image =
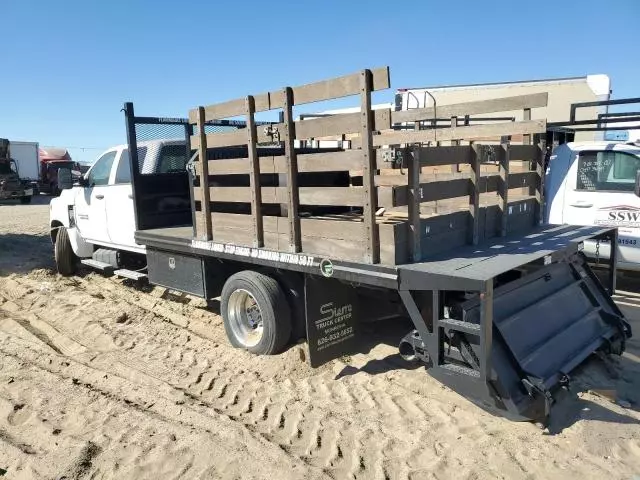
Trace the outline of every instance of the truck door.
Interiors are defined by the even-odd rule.
[[[120,153],[115,172],[115,176],[107,198],[106,206],[109,235],[112,243],[125,250],[144,252],[144,247],[136,244],[134,237],[135,229],[135,216],[132,192],[130,165],[130,160],[128,149],[124,148]]]
[[[565,223],[576,225],[597,225],[618,227],[619,237],[619,262],[621,267],[626,268],[640,269],[640,198],[634,194],[636,173],[640,165],[640,157],[632,152],[617,150],[586,150],[580,152],[569,171],[565,189],[565,196],[563,218]],[[595,245],[585,245],[585,253],[593,255],[595,251]],[[609,248],[607,246],[599,252],[604,256],[608,256]]]
[[[92,243],[105,244],[110,244],[107,225],[106,210],[106,198],[109,187],[109,181],[117,150],[113,150],[105,153],[98,159],[87,173],[87,186],[77,189],[75,201],[76,217],[76,224],[82,237]]]

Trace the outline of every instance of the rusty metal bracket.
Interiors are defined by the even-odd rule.
[[[266,137],[267,136],[271,137],[273,142],[279,142],[280,140],[280,133],[278,129],[278,127],[274,127],[273,125],[265,125],[263,131]]]

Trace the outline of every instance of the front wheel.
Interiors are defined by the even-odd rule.
[[[75,273],[76,268],[77,258],[72,248],[70,241],[68,232],[65,227],[59,227],[59,228],[56,238],[54,249],[56,265],[59,273],[64,276],[69,276]]]
[[[234,347],[243,348],[255,354],[268,355],[279,353],[286,345],[291,335],[291,315],[288,303],[284,293],[276,280],[266,275],[252,271],[242,271],[231,276],[224,285],[221,296],[221,311],[227,336]]]

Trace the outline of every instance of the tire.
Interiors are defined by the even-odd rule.
[[[65,227],[59,227],[59,228],[56,238],[54,249],[57,271],[64,276],[69,276],[75,273],[77,257],[76,256],[72,249],[68,233]]]
[[[27,204],[31,203],[32,197],[33,196],[24,196],[20,198],[21,205],[22,204]]]
[[[242,348],[259,355],[271,355],[281,352],[288,342],[291,336],[291,313],[285,294],[276,280],[266,275],[252,271],[242,271],[231,276],[226,282],[222,290],[221,299],[221,313],[224,323],[225,331],[230,342],[235,348]]]

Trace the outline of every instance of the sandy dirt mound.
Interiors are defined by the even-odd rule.
[[[407,330],[386,324],[371,342],[384,341],[368,351],[312,370],[304,362],[304,345],[294,346],[278,357],[257,357],[228,346],[220,317],[195,299],[171,297],[164,289],[136,289],[124,282],[85,271],[70,279],[55,275],[47,226],[48,205],[0,205],[0,478],[86,479],[230,478],[317,479],[609,478],[631,479],[640,473],[640,344],[634,338],[624,358],[612,361],[590,360],[576,375],[573,391],[562,394],[548,431],[527,423],[513,423],[486,413],[429,377],[422,368],[406,369],[391,344]],[[636,309],[637,297],[621,299]],[[607,398],[613,394],[622,406]]]

